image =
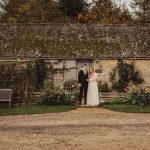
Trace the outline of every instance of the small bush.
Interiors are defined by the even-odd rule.
[[[132,104],[141,105],[150,105],[150,93],[145,92],[141,90],[142,91],[139,91],[131,93],[130,100],[130,101]]]
[[[67,92],[68,91],[72,92],[77,90],[78,88],[78,82],[75,80],[69,80],[65,82],[64,83],[64,88]]]
[[[131,85],[133,86],[129,86],[127,89],[127,91],[130,95],[129,97],[129,101],[131,104],[142,105],[149,105],[150,103],[150,89],[146,87],[141,86],[137,86]]]
[[[106,93],[111,92],[111,88],[110,87],[106,81],[101,81],[101,79],[98,83],[98,87],[100,92]]]
[[[37,103],[43,105],[71,105],[75,104],[75,99],[71,98],[71,95],[62,90],[58,89],[57,90],[49,89],[50,90],[46,90],[44,94],[45,95],[42,95]]]

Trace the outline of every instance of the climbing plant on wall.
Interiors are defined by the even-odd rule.
[[[131,83],[137,85],[143,83],[144,81],[144,80],[141,75],[141,74],[135,67],[135,66],[134,62],[129,64],[130,63],[127,63],[121,60],[119,60],[117,65],[113,70],[110,75],[110,80],[112,84],[113,89],[117,89],[118,91],[123,92],[125,91],[125,88],[127,88],[130,82]]]
[[[35,60],[34,69],[35,79],[34,80],[35,84],[35,88],[40,89],[44,87],[44,80],[47,76],[47,68],[43,59],[39,59],[41,60]]]
[[[31,93],[35,91],[35,90],[39,90],[44,87],[44,78],[46,78],[46,67],[44,61],[45,60],[34,60],[36,61],[24,62],[13,62],[7,63],[9,62],[4,62],[0,63],[0,88],[12,88],[14,92],[14,96],[17,97],[29,97]]]

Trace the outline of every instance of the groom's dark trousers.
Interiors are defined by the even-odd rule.
[[[81,103],[83,95],[84,93],[85,105],[87,102],[87,97],[88,83],[87,78],[88,80],[88,73],[84,73],[84,71],[82,70],[80,70],[78,76],[78,82],[82,85],[80,86],[79,101],[79,105],[81,105]]]

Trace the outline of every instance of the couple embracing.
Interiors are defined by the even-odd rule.
[[[99,104],[99,97],[98,90],[97,79],[97,75],[94,70],[93,68],[88,69],[88,68],[87,64],[84,64],[80,70],[78,76],[78,80],[80,89],[79,100],[79,105],[81,105],[81,103],[83,95],[84,94],[85,103],[84,104],[88,106],[98,106]]]

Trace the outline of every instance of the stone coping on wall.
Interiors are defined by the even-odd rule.
[[[39,59],[50,60],[150,60],[150,57],[86,57],[74,58],[70,58],[54,57],[0,57],[0,61],[27,61]]]
[[[76,25],[74,26],[92,26],[90,25],[94,26],[107,27],[114,27],[112,26],[117,27],[150,27],[150,23],[140,24],[127,24],[129,25],[125,24],[100,24],[84,23],[86,24],[82,23],[72,23],[68,22],[70,23],[0,23],[0,26],[52,26],[50,25],[58,26],[62,26],[66,25],[70,26],[74,25],[72,26]]]

